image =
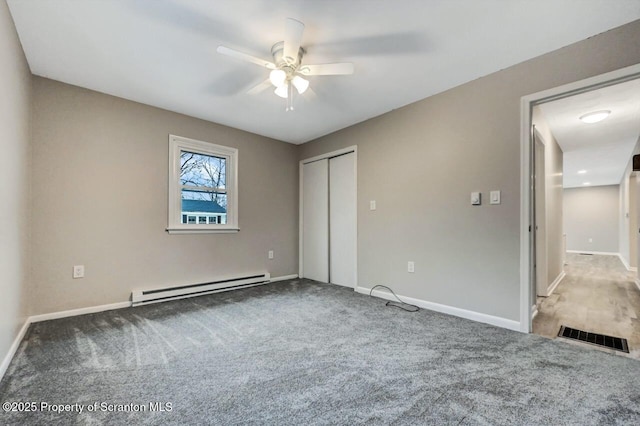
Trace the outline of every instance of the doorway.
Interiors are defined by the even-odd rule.
[[[532,317],[534,313],[535,299],[537,288],[535,269],[535,235],[532,228],[535,224],[535,215],[534,150],[534,141],[532,129],[532,114],[534,106],[560,99],[629,81],[640,79],[640,65],[635,65],[626,68],[526,96],[521,99],[521,199],[520,244],[520,317],[521,331],[528,333],[532,331]]]
[[[355,288],[357,284],[357,158],[356,147],[351,147],[346,149],[301,161],[300,166],[300,256],[299,277]]]
[[[551,338],[589,335],[588,344],[620,337],[625,349],[604,349],[640,359],[640,326],[635,319],[636,312],[640,310],[640,286],[636,276],[638,259],[637,241],[638,223],[636,177],[632,170],[632,155],[640,153],[640,78],[637,66],[634,71],[624,76],[560,93],[529,103],[530,122],[534,124],[529,141],[530,169],[529,215],[532,231],[529,237],[530,271],[529,292],[523,296],[538,297],[538,303],[524,314],[531,312],[529,331]],[[562,227],[549,226],[548,219],[559,215]],[[598,121],[591,118],[595,115],[601,116]],[[541,124],[543,136],[537,130]],[[551,182],[559,175],[559,182]],[[557,157],[561,165],[558,172]],[[555,149],[560,155],[552,155]],[[558,187],[561,195],[557,200]]]

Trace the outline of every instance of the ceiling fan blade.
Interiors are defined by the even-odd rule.
[[[329,64],[305,65],[298,69],[299,73],[305,76],[320,75],[349,75],[354,73],[354,67],[353,63],[333,63]]]
[[[303,23],[291,18],[286,18],[283,56],[287,62],[292,64],[296,62],[298,57],[298,53],[301,45],[303,32],[305,27]]]
[[[262,82],[247,91],[247,94],[251,95],[255,95],[260,93],[273,86],[272,85],[270,79],[267,79]]]
[[[261,59],[247,54],[224,46],[218,46],[217,51],[218,53],[252,63],[262,66],[269,69],[275,69],[276,67],[272,62]]]

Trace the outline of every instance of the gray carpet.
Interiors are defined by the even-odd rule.
[[[640,424],[640,362],[534,335],[527,335],[424,310],[413,314],[384,306],[384,301],[358,294],[347,288],[299,280],[190,299],[32,324],[0,386],[0,401],[45,402],[52,404],[85,404],[82,414],[45,412],[26,413],[2,412],[1,424],[349,424],[426,424],[567,425]],[[146,406],[147,412],[88,412],[86,406],[98,403]],[[149,412],[149,402],[171,403],[171,411]]]

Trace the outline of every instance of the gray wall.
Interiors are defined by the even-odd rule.
[[[563,245],[563,153],[551,131],[540,107],[536,106],[533,110],[532,122],[543,137],[545,144],[545,196],[546,222],[547,286],[551,285],[563,271],[563,262],[564,258]]]
[[[46,79],[34,77],[33,150],[33,262],[34,314],[127,301],[132,289],[204,282],[223,275],[269,270],[273,277],[297,273],[298,209],[298,170],[296,146],[189,117]],[[239,234],[167,235],[168,137],[170,133],[239,149]],[[72,279],[72,265],[85,264],[85,279]],[[275,250],[275,260],[267,260],[268,249]]]
[[[569,188],[564,190],[564,227],[567,238],[567,250],[617,253],[619,248],[619,197],[620,185],[607,185],[582,188]]]
[[[633,155],[640,154],[640,139],[639,137],[632,154],[630,158],[620,183],[619,216],[619,252],[625,263],[630,267],[637,267],[638,263],[638,235],[637,231],[638,225],[638,214],[640,214],[638,207],[639,198],[637,193],[640,188],[638,181],[639,176],[632,171],[632,159]]]
[[[303,145],[298,156],[302,159],[350,145],[358,145],[358,283],[366,288],[380,283],[390,286],[399,294],[519,321],[520,101],[522,96],[638,63],[640,59],[640,20],[490,75]],[[469,193],[473,191],[482,191],[485,201],[481,207],[469,206]],[[502,190],[502,204],[497,206],[487,204],[488,190]],[[415,261],[416,272],[411,275],[406,272],[408,259]],[[377,211],[368,210],[369,199],[377,201]]]
[[[4,208],[0,209],[0,221],[3,225],[0,235],[0,360],[4,358],[17,334],[26,319],[29,270],[29,226],[30,220],[29,199],[30,129],[29,125],[30,107],[31,75],[5,1],[0,1],[0,94],[0,127],[1,131],[0,180],[0,198],[3,202]]]

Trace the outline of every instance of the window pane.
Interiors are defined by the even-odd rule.
[[[226,159],[221,157],[211,156],[184,151],[180,152],[180,181],[181,185],[185,185],[198,186],[212,188],[226,188]]]
[[[187,190],[182,190],[182,208],[181,215],[188,215],[188,224],[196,224],[197,221],[201,224],[207,223],[207,217],[211,215],[217,215],[218,219],[217,224],[226,224],[227,208],[227,194],[211,192],[203,192]],[[213,220],[208,223],[215,223]]]

